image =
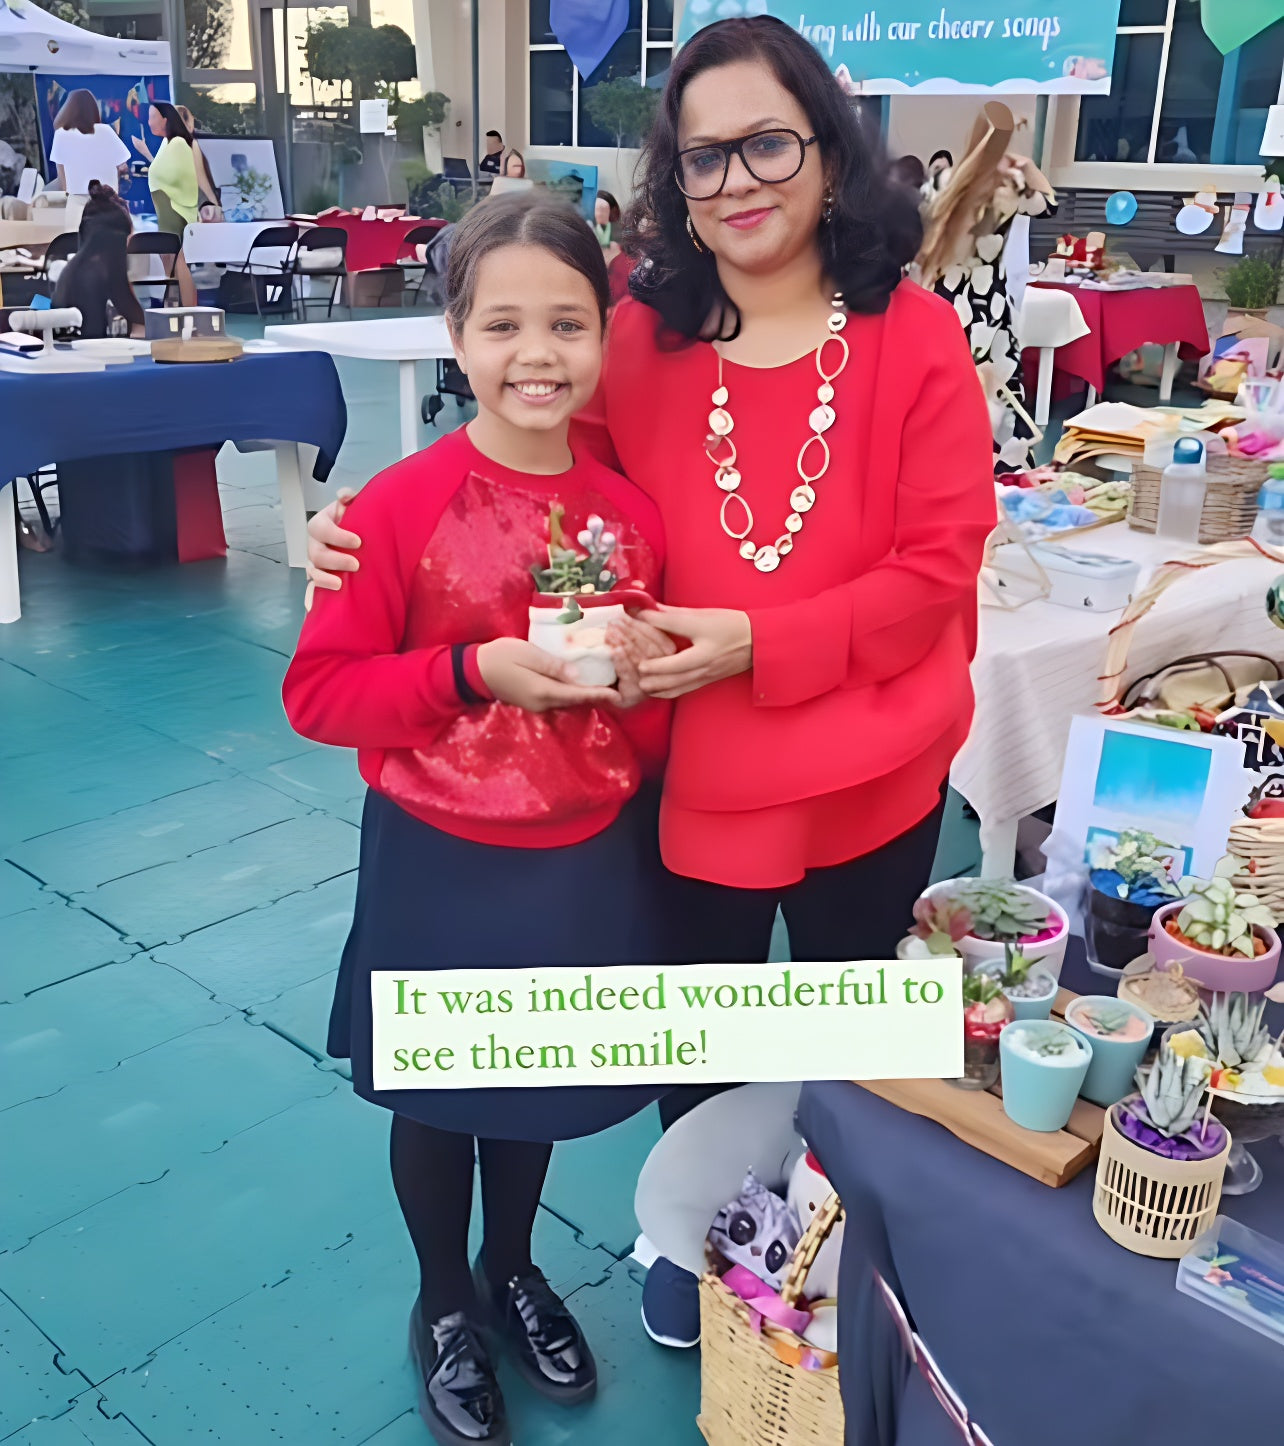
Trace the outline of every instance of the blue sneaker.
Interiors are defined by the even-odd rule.
[[[651,1265],[644,1284],[641,1311],[644,1328],[652,1340],[662,1345],[675,1348],[688,1348],[698,1345],[700,1337],[700,1316],[697,1277],[661,1255]]]

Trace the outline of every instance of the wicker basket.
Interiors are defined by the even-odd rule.
[[[1231,827],[1227,851],[1249,866],[1248,872],[1236,881],[1236,886],[1252,893],[1271,911],[1278,927],[1284,920],[1284,818],[1249,819],[1240,817]]]
[[[1214,456],[1207,459],[1207,486],[1200,527],[1199,542],[1205,544],[1244,538],[1251,533],[1256,517],[1258,492],[1268,476],[1268,464],[1254,459]],[[1127,519],[1129,527],[1153,533],[1157,528],[1162,471],[1138,462],[1133,464],[1131,497]]]
[[[837,1446],[844,1438],[844,1417],[836,1365],[822,1370],[807,1369],[796,1363],[809,1347],[796,1334],[765,1319],[755,1332],[748,1305],[709,1272],[700,1282],[702,1381],[701,1411],[697,1423],[709,1446]],[[795,1307],[803,1295],[807,1275],[818,1251],[842,1213],[837,1195],[832,1195],[815,1215],[801,1239],[780,1292],[786,1304]]]
[[[1172,1161],[1145,1150],[1124,1136],[1113,1124],[1113,1109],[1106,1110],[1092,1209],[1098,1224],[1113,1240],[1135,1253],[1158,1258],[1177,1258],[1186,1253],[1192,1242],[1212,1225],[1218,1212],[1224,1175],[1231,1144],[1229,1133],[1221,1153],[1204,1161]]]

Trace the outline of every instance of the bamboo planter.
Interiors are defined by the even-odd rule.
[[[1231,1142],[1228,1131],[1223,1149],[1215,1156],[1203,1161],[1171,1161],[1133,1143],[1114,1126],[1112,1109],[1106,1111],[1092,1208],[1098,1224],[1117,1243],[1135,1253],[1156,1258],[1177,1258],[1185,1254],[1194,1240],[1211,1227],[1217,1215]]]
[[[800,1359],[812,1348],[793,1332],[764,1318],[756,1331],[748,1304],[724,1285],[716,1275],[707,1272],[700,1283],[702,1384],[701,1409],[696,1423],[709,1446],[837,1446],[844,1438],[844,1416],[836,1365],[819,1370],[804,1368]],[[809,1269],[842,1212],[836,1193],[818,1210],[800,1240],[780,1293],[786,1304],[796,1307],[803,1294]]]

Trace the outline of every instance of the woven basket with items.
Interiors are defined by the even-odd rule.
[[[807,1277],[820,1250],[843,1214],[837,1194],[832,1194],[816,1212],[798,1242],[777,1296],[755,1302],[741,1297],[710,1270],[700,1282],[702,1397],[698,1425],[709,1446],[836,1446],[844,1437],[844,1416],[835,1355],[808,1343],[793,1327],[804,1328]],[[785,1307],[774,1320],[767,1312],[777,1300]]]
[[[1212,455],[1207,457],[1207,484],[1199,533],[1199,543],[1208,544],[1246,538],[1252,531],[1256,517],[1258,493],[1268,477],[1268,463],[1248,458]],[[1162,472],[1158,469],[1135,461],[1132,471],[1132,491],[1127,520],[1131,528],[1153,533],[1157,528]]]

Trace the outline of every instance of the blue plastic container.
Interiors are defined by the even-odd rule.
[[[1092,1045],[1080,1034],[1057,1021],[1047,1020],[1013,1021],[1000,1034],[1000,1048],[1004,1111],[1015,1123],[1024,1128],[1041,1132],[1055,1132],[1063,1128],[1069,1120],[1093,1056]],[[1046,1039],[1069,1039],[1078,1045],[1077,1059],[1072,1062],[1038,1060],[1016,1050],[1013,1046],[1023,1039],[1035,1042]]]
[[[1092,1050],[1092,1058],[1081,1092],[1084,1098],[1104,1107],[1113,1105],[1135,1090],[1135,1074],[1151,1044],[1155,1022],[1148,1012],[1130,1002],[1106,995],[1083,996],[1067,1009],[1067,1024],[1089,1044]],[[1075,1025],[1075,1018],[1084,1007],[1088,1005],[1123,1008],[1140,1018],[1145,1026],[1142,1037],[1132,1040],[1123,1040],[1084,1031]]]

